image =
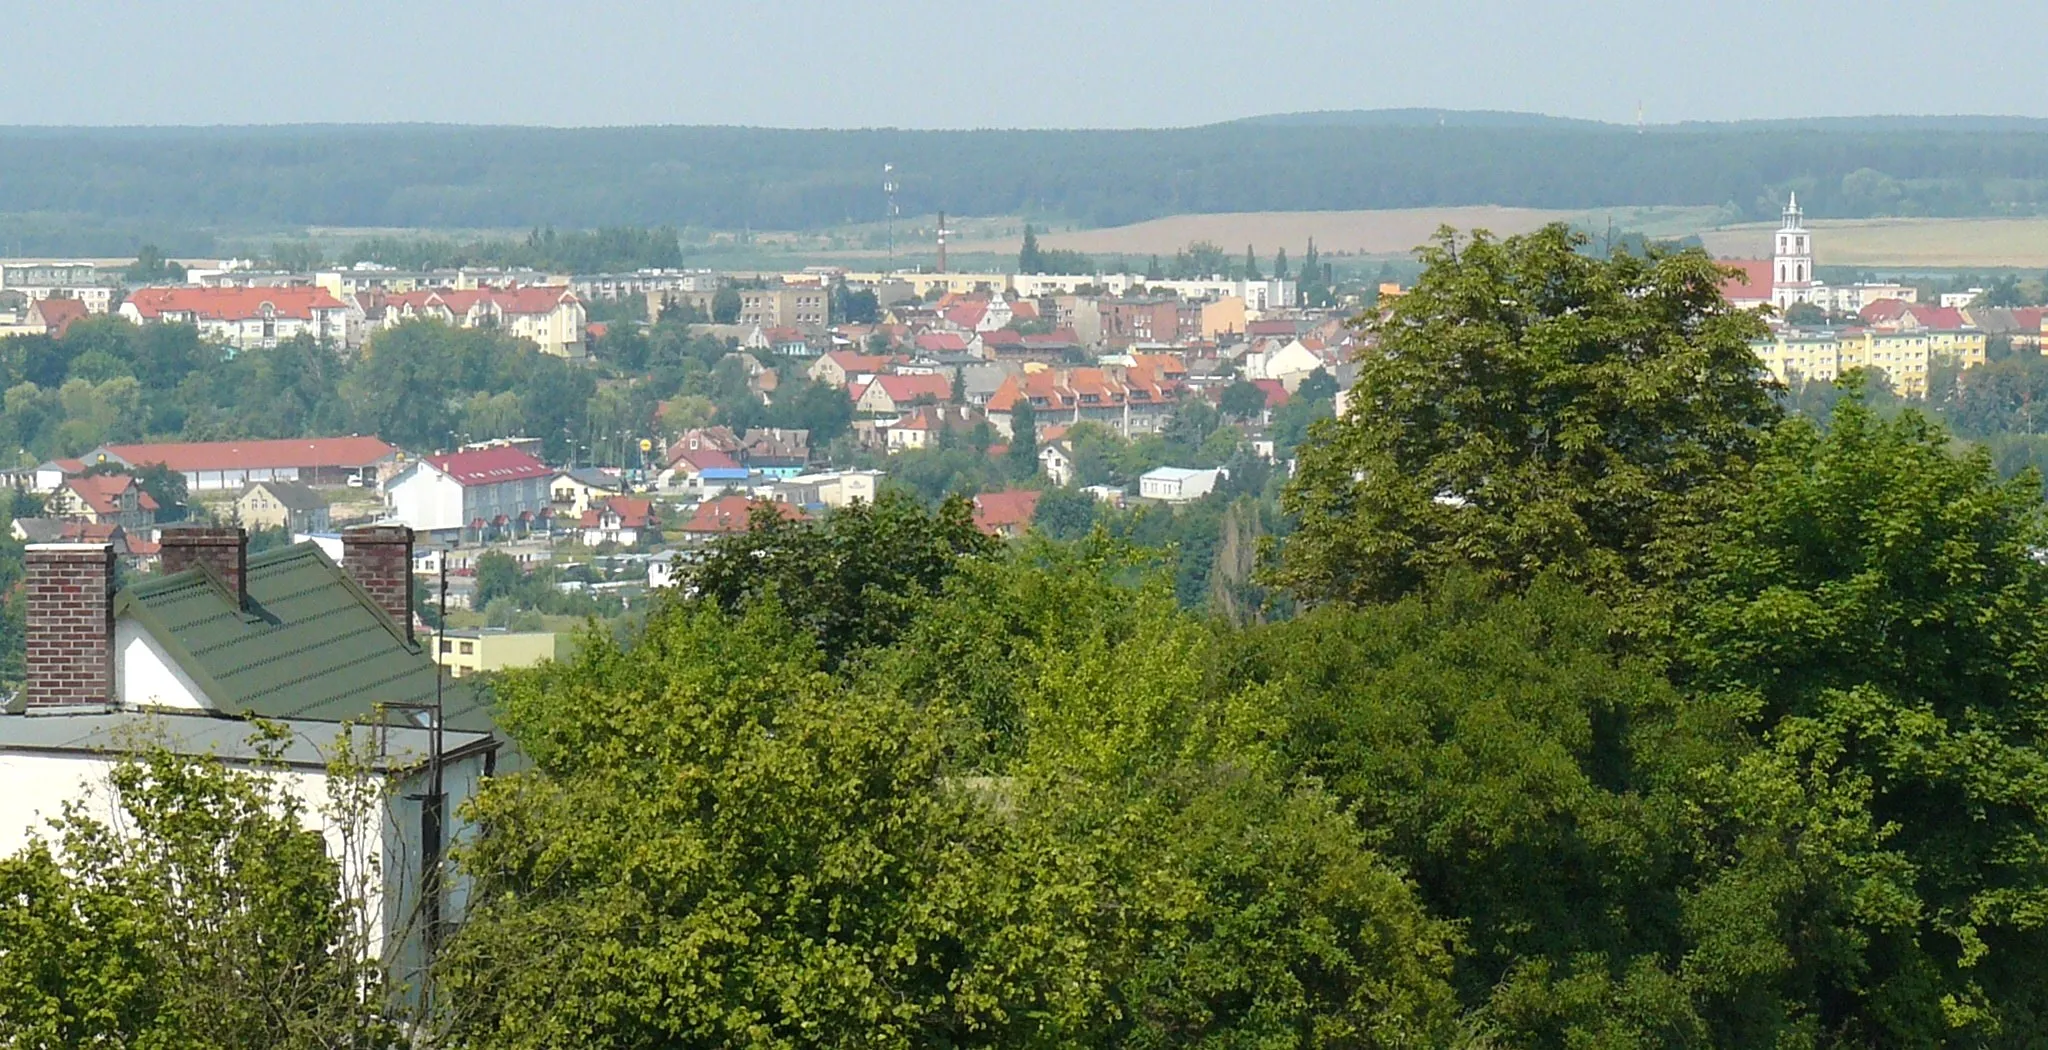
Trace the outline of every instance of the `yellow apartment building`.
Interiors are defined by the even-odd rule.
[[[1752,346],[1764,366],[1781,383],[1791,383],[1796,378],[1829,383],[1852,368],[1881,369],[1901,395],[1925,396],[1931,366],[1947,358],[1966,369],[1986,363],[1986,335],[1981,331],[1920,329],[1894,332],[1868,330],[1837,333],[1779,333],[1772,341]]]
[[[528,667],[556,658],[556,635],[551,632],[518,632],[488,629],[450,629],[438,633],[431,651],[435,662],[449,668],[452,678],[463,678],[481,672]]]

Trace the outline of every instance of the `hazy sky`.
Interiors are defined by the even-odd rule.
[[[934,127],[1155,126],[1195,124],[1261,113],[1400,106],[1511,109],[1632,122],[1640,100],[1651,121],[1885,113],[1964,113],[2048,116],[2048,4],[2040,0],[1963,0],[1956,2],[1501,0],[1200,3],[1195,0],[1034,0],[991,4],[926,0],[750,0],[746,2],[551,0],[301,2],[297,0],[0,0],[0,124],[167,124],[421,121],[569,125],[654,123]]]

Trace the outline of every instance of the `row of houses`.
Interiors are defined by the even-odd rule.
[[[494,328],[531,341],[544,353],[578,359],[587,353],[587,315],[582,301],[567,286],[487,286],[468,289],[431,288],[405,292],[364,291],[341,297],[318,285],[209,287],[152,287],[137,289],[119,306],[119,314],[137,324],[192,324],[207,340],[240,349],[269,348],[301,335],[353,349],[373,332],[415,320],[433,320],[462,328]]]

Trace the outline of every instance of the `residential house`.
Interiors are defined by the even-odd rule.
[[[724,535],[747,531],[751,515],[757,506],[768,508],[786,520],[802,520],[806,515],[801,508],[790,503],[756,500],[746,496],[734,494],[720,497],[701,503],[681,530],[687,537],[702,542]]]
[[[246,529],[282,528],[289,534],[324,533],[331,530],[330,504],[317,492],[304,484],[282,481],[251,482],[234,502],[235,519]]]
[[[868,355],[849,350],[830,352],[819,357],[807,371],[809,379],[843,389],[859,378],[877,375],[890,371],[898,359],[888,355]]]
[[[622,495],[626,492],[625,482],[617,473],[588,467],[558,471],[551,481],[549,502],[553,517],[562,520],[577,520],[595,504],[613,496]]]
[[[133,477],[125,474],[96,474],[69,478],[45,500],[45,514],[50,517],[117,526],[128,532],[147,537],[155,524],[159,504]]]
[[[58,458],[41,463],[30,472],[29,491],[46,495],[61,487],[67,479],[82,474],[87,468],[82,459]]]
[[[531,667],[556,658],[558,649],[557,634],[550,632],[518,632],[494,628],[477,629],[446,629],[435,632],[430,649],[434,662],[448,670],[451,678],[462,679],[479,673]]]
[[[419,532],[441,537],[453,537],[472,532],[480,536],[528,530],[551,516],[551,482],[557,473],[524,450],[507,446],[432,456],[414,463],[385,484],[384,490],[391,518]]]
[[[579,524],[582,545],[592,547],[607,543],[630,546],[658,536],[651,500],[616,496],[601,501],[582,513]]]
[[[935,447],[940,443],[942,435],[950,429],[956,436],[963,436],[983,418],[980,413],[967,406],[930,405],[917,408],[892,423],[876,425],[883,433],[884,445],[891,453]]]
[[[778,480],[785,480],[803,472],[810,460],[809,431],[804,429],[778,428],[749,429],[740,439],[739,459],[748,469]]]
[[[857,501],[873,504],[876,498],[880,482],[886,475],[881,471],[856,469],[799,475],[776,485],[774,491],[776,501],[802,507],[840,508]]]
[[[952,388],[950,377],[934,373],[930,374],[887,374],[876,376],[869,382],[848,389],[853,398],[855,411],[870,416],[896,416],[922,405],[942,404],[951,400]]]
[[[269,348],[301,335],[345,346],[355,346],[361,334],[349,327],[350,308],[322,288],[307,286],[284,287],[150,287],[135,290],[119,308],[120,315],[139,325],[170,323],[195,325],[203,339],[240,349]]]
[[[1139,495],[1145,498],[1171,503],[1194,501],[1210,493],[1227,472],[1219,468],[1199,469],[1160,467],[1141,475]]]
[[[387,295],[363,307],[372,324],[388,329],[412,320],[431,320],[463,328],[491,327],[533,342],[544,354],[575,359],[587,356],[587,313],[581,299],[565,285],[513,285],[507,287],[431,288]]]
[[[1041,446],[1038,457],[1041,470],[1055,486],[1066,486],[1076,477],[1076,462],[1071,445],[1063,439],[1044,442]]]
[[[668,467],[657,478],[657,485],[665,491],[680,492],[691,498],[702,499],[709,495],[746,487],[753,475],[731,455],[717,448],[705,447],[697,449],[685,449],[676,453]]]
[[[973,499],[973,518],[975,526],[985,534],[1005,538],[1016,538],[1025,534],[1030,528],[1041,493],[1037,491],[1020,489],[976,495]]]
[[[459,920],[466,890],[459,873],[445,873],[445,848],[473,839],[466,803],[495,768],[501,746],[488,707],[465,685],[445,682],[414,634],[409,532],[387,527],[349,530],[340,566],[309,542],[249,555],[243,530],[173,526],[163,531],[162,575],[119,587],[112,546],[104,543],[37,544],[26,549],[26,683],[12,703],[0,703],[0,855],[12,854],[73,804],[96,819],[111,819],[113,800],[104,789],[109,766],[140,739],[187,756],[206,756],[265,776],[305,803],[304,818],[342,862],[384,880],[373,888],[372,937],[395,968],[409,972],[420,966],[420,944],[411,934],[425,899],[447,920]],[[355,844],[368,855],[344,853],[342,829],[323,821],[330,761],[343,738],[390,787]],[[282,731],[269,745],[257,746],[256,717]]]
[[[67,298],[48,298],[31,302],[26,309],[23,319],[24,325],[30,332],[44,334],[59,338],[64,337],[73,323],[88,316],[91,312],[82,300]]]
[[[1120,369],[1120,376],[1102,368],[1043,369],[1008,376],[986,405],[988,418],[1002,436],[1010,438],[1014,408],[1020,400],[1029,399],[1038,425],[1096,421],[1126,436],[1156,432],[1174,409],[1180,388],[1179,383],[1160,381],[1146,366],[1136,365]]]
[[[242,441],[104,445],[83,457],[87,464],[114,463],[133,468],[160,465],[184,475],[189,492],[237,490],[259,481],[294,481],[313,486],[373,487],[384,474],[397,466],[398,450],[374,437],[341,437]]]

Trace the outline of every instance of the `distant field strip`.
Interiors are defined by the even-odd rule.
[[[1818,264],[1825,265],[1883,267],[1999,267],[2048,268],[2048,217],[2040,218],[1830,220],[1810,221]],[[1732,257],[1762,257],[1769,254],[1771,223],[1704,231],[1701,238],[1714,254]]]

